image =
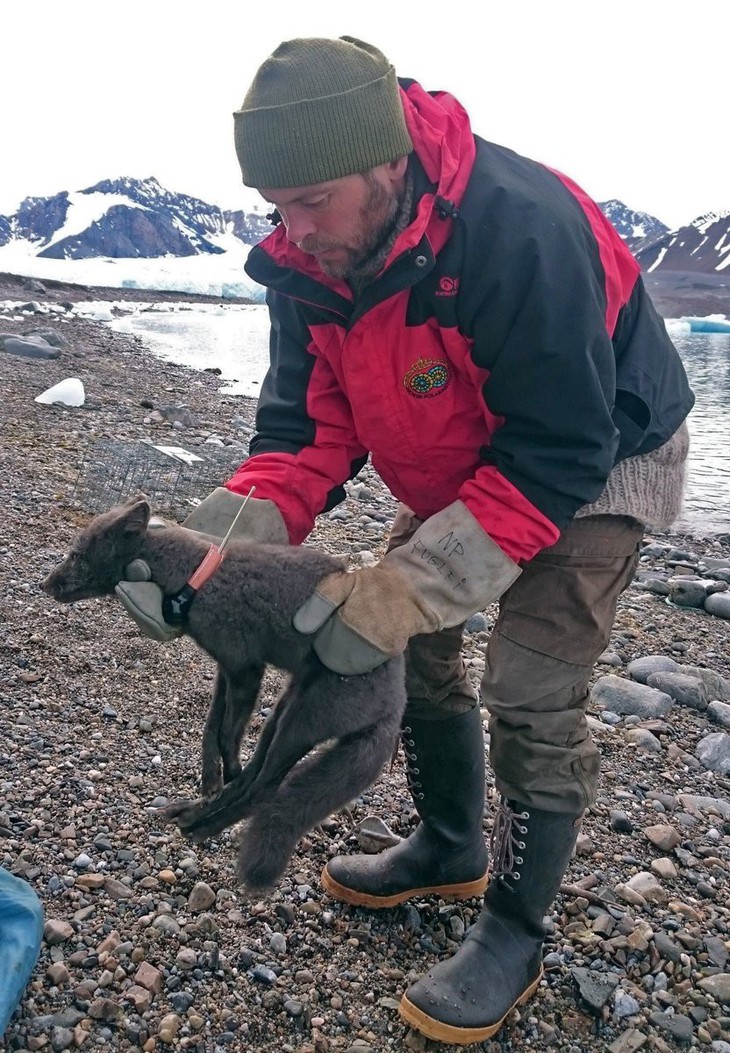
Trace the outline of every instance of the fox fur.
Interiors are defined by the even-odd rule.
[[[252,890],[272,888],[281,878],[301,836],[371,786],[394,751],[406,702],[403,657],[392,659],[366,675],[344,677],[327,669],[313,652],[312,639],[293,629],[292,618],[325,575],[344,568],[341,561],[312,547],[288,547],[235,540],[227,545],[222,565],[196,593],[184,631],[219,665],[211,705],[203,731],[201,799],[178,801],[159,812],[193,841],[203,840],[246,818],[236,867],[241,883]],[[169,523],[149,530],[150,505],[143,495],[93,518],[75,540],[67,557],[43,582],[44,591],[60,603],[113,594],[131,560],[142,559],[150,566],[152,579],[166,595],[178,593],[201,562],[210,544],[204,536]],[[288,673],[287,685],[265,723],[250,760],[243,768],[239,758],[242,738],[255,707],[263,674],[268,664]]]

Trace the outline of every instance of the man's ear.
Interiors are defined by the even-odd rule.
[[[384,166],[390,179],[393,184],[399,184],[405,175],[408,165],[408,154],[388,163]]]
[[[146,530],[149,522],[151,511],[150,506],[148,501],[143,495],[127,502],[123,507],[123,511],[119,522],[125,532],[132,534],[141,534]]]

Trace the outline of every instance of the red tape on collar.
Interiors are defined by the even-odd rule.
[[[211,544],[203,560],[194,572],[188,581],[188,583],[193,589],[197,590],[205,584],[216,571],[224,559],[224,554],[221,553],[215,544]]]

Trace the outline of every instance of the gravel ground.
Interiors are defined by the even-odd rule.
[[[219,394],[216,377],[158,361],[138,342],[58,306],[89,293],[49,285],[49,292],[30,295],[55,312],[0,311],[0,335],[49,326],[66,341],[57,360],[33,360],[1,352],[0,449],[0,702],[5,720],[0,753],[0,864],[28,880],[43,901],[47,924],[38,964],[4,1041],[6,1050],[249,1050],[282,1053],[359,1053],[440,1048],[401,1026],[395,1007],[405,986],[439,957],[455,952],[479,909],[478,901],[450,905],[430,897],[382,914],[343,906],[325,896],[317,878],[328,856],[357,849],[357,823],[376,814],[397,834],[406,835],[414,822],[401,759],[348,813],[335,815],[301,843],[281,887],[255,903],[240,892],[233,872],[235,831],[200,847],[155,820],[153,809],[167,799],[195,795],[200,741],[213,675],[212,663],[186,639],[162,647],[142,637],[111,599],[59,606],[40,592],[39,582],[61,558],[73,533],[87,518],[88,444],[113,442],[138,451],[141,439],[183,446],[233,465],[243,458],[255,406],[250,400]],[[543,987],[482,1050],[550,1049],[562,1053],[626,1053],[704,1048],[713,1053],[730,1053],[730,950],[728,747],[730,660],[727,619],[666,603],[667,582],[679,575],[726,584],[721,566],[730,559],[730,539],[652,535],[634,583],[621,600],[612,640],[594,675],[603,690],[591,706],[591,721],[603,750],[600,799],[588,815],[562,892],[551,915]],[[322,521],[309,542],[361,562],[381,552],[395,503],[368,469],[350,489],[347,501]],[[647,669],[629,664],[651,656],[673,660],[675,672],[692,666],[690,681],[674,682],[670,712],[627,714],[620,689],[646,678]],[[88,399],[80,409],[34,403],[34,395],[69,375],[82,378]],[[495,610],[474,618],[464,649],[476,684]],[[272,672],[244,748],[249,752],[281,680]],[[0,282],[0,299],[23,299],[16,282]],[[102,499],[119,498],[109,477]]]

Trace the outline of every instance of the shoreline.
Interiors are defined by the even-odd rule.
[[[663,318],[672,319],[684,316],[704,316],[718,314],[730,317],[730,278],[715,273],[660,271],[651,273],[642,272],[645,284],[656,309]],[[58,300],[65,294],[68,299],[85,300],[99,299],[138,300],[144,302],[181,300],[193,302],[212,303],[226,302],[235,303],[252,303],[256,301],[245,298],[225,298],[208,294],[166,290],[132,289],[126,287],[85,285],[54,279],[31,279],[40,281],[47,291],[49,297]],[[28,295],[22,287],[29,280],[26,276],[0,271],[0,299],[24,298]]]
[[[143,638],[111,599],[60,606],[41,594],[38,583],[60,559],[86,512],[73,499],[82,458],[90,443],[113,443],[127,451],[143,439],[204,452],[207,440],[218,435],[223,454],[243,458],[256,400],[219,393],[217,376],[164,362],[133,338],[94,322],[65,316],[2,318],[3,333],[52,326],[68,341],[59,358],[40,362],[1,353],[5,391],[0,407],[0,577],[5,617],[0,629],[0,693],[7,724],[0,823],[5,866],[29,880],[43,902],[48,932],[29,986],[5,1037],[9,1049],[195,1050],[255,1050],[264,1053],[373,1053],[404,1049],[434,1053],[440,1048],[407,1032],[394,1009],[405,986],[437,959],[456,950],[481,903],[447,904],[427,896],[394,911],[374,912],[341,906],[321,891],[319,872],[332,853],[358,850],[353,827],[371,813],[404,837],[414,824],[402,759],[354,804],[352,815],[336,814],[301,843],[280,888],[252,901],[235,885],[233,831],[197,847],[156,822],[152,809],[166,799],[195,794],[200,742],[212,684],[213,664],[186,639],[165,647]],[[594,702],[589,715],[604,761],[598,800],[586,816],[578,850],[551,918],[545,978],[535,999],[520,1009],[484,1052],[547,1048],[555,1053],[627,1053],[635,1050],[680,1051],[689,1039],[715,1053],[711,1042],[730,1042],[730,1018],[704,981],[725,974],[730,946],[730,809],[727,777],[705,768],[694,751],[706,735],[723,732],[704,710],[676,702],[665,718],[607,720]],[[630,662],[656,654],[730,680],[727,621],[699,610],[675,608],[642,586],[644,581],[690,570],[699,557],[727,555],[730,544],[669,532],[646,537],[658,547],[621,600],[611,640],[592,680],[626,676]],[[320,520],[310,542],[359,562],[364,548],[380,555],[395,503],[369,468],[350,487],[347,502]],[[70,374],[83,380],[88,400],[81,408],[40,405],[34,395]],[[495,610],[489,609],[481,626],[465,636],[465,658],[476,686]],[[646,896],[620,891],[639,874],[652,874],[660,889]],[[611,977],[616,986],[601,1003],[581,969]],[[657,825],[672,827],[680,839],[661,849],[648,836]],[[270,707],[283,681],[268,674],[261,707]],[[193,416],[176,428],[168,416],[183,403]],[[244,741],[249,752],[264,720],[260,711]],[[70,290],[52,290],[47,298],[61,303]]]
[[[22,275],[0,271],[0,300],[9,299],[32,300],[36,294],[25,288],[26,283],[33,281],[40,282],[46,292],[40,294],[43,302],[76,302],[102,299],[111,299],[129,301],[152,302],[188,301],[202,303],[221,303],[221,297],[205,293],[194,293],[165,290],[140,289],[117,286],[101,286],[82,284],[52,279],[37,279]],[[225,302],[249,304],[256,302],[245,298],[225,298]]]

